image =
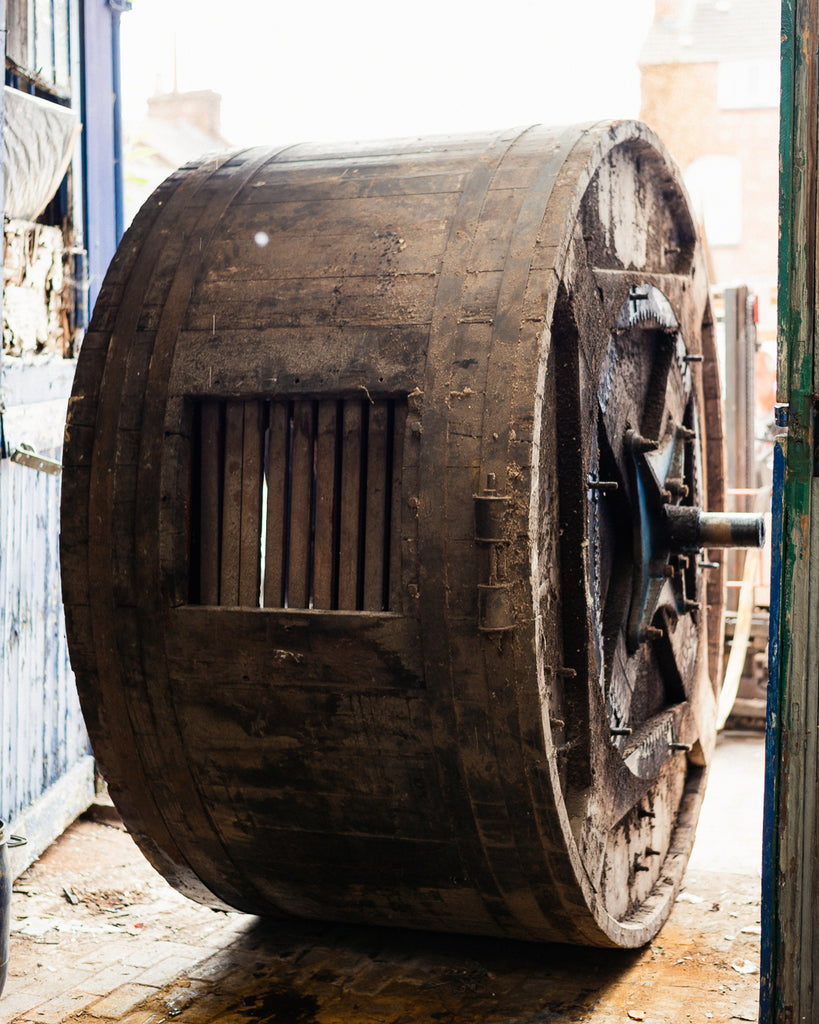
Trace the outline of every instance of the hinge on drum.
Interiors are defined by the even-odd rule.
[[[507,580],[506,560],[505,553],[510,540],[505,536],[504,519],[510,496],[497,494],[495,474],[491,473],[487,475],[487,485],[480,494],[473,495],[475,506],[475,541],[485,549],[486,557],[480,573],[484,582],[478,583],[478,627],[480,632],[491,635],[504,633],[515,628],[511,602],[511,585]]]

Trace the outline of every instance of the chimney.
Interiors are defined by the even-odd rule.
[[[673,19],[682,13],[683,9],[691,5],[685,0],[655,0],[654,22],[658,22],[667,19]]]
[[[189,92],[174,92],[155,95],[148,100],[148,116],[160,120],[175,122],[181,120],[193,125],[208,135],[221,138],[221,95],[211,90],[201,90]]]

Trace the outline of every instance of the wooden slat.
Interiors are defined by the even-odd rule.
[[[33,66],[37,69],[38,77],[54,83],[53,23],[50,4],[41,3],[34,5],[34,62]]]
[[[217,313],[216,330],[220,331],[230,324],[231,330],[257,330],[261,323],[266,328],[292,328],[292,310],[298,306],[300,329],[310,326],[326,331],[328,316],[336,317],[349,325],[393,325],[399,317],[404,325],[430,323],[434,304],[436,279],[434,274],[406,274],[390,277],[388,288],[377,265],[369,274],[305,277],[287,277],[289,267],[283,267],[275,279],[271,279],[269,268],[258,268],[258,278],[247,277],[208,278],[197,289],[197,303],[191,306],[186,315],[185,330],[212,332],[214,309]]]
[[[284,543],[288,510],[286,486],[288,462],[288,415],[287,402],[273,402],[270,407],[268,425],[266,537],[265,551],[264,607],[283,607],[283,589]]]
[[[311,517],[313,460],[313,402],[308,400],[294,402],[293,423],[290,523],[287,589],[288,607],[309,608],[310,590],[310,577]]]
[[[313,590],[313,607],[327,610],[332,607],[333,589],[335,535],[334,524],[336,499],[335,492],[337,416],[337,402],[333,400],[323,400],[318,403],[318,426],[316,442],[316,479]]]
[[[261,512],[263,469],[263,440],[260,405],[259,401],[245,401],[244,406],[243,451],[240,557],[239,604],[246,607],[255,607],[259,605],[260,591],[260,568]]]
[[[367,476],[365,514],[365,540],[363,586],[363,610],[382,611],[385,603],[384,586],[385,568],[388,563],[385,550],[387,455],[387,436],[388,412],[387,401],[375,401],[369,408],[367,455]]]
[[[289,244],[290,239],[302,241],[308,237],[326,240],[336,237],[347,239],[353,234],[362,239],[372,239],[372,251],[378,259],[391,246],[397,253],[405,251],[403,242],[411,237],[440,237],[446,233],[449,219],[457,204],[458,192],[427,194],[423,192],[408,196],[399,194],[388,196],[371,195],[361,198],[349,197],[343,200],[332,198],[313,199],[310,204],[310,216],[306,217],[303,201],[279,202],[265,206],[263,221],[269,235]],[[259,225],[259,204],[237,204],[233,206],[230,219],[223,223],[219,241],[229,244],[237,240],[251,240]],[[387,227],[373,230],[374,224]]]
[[[360,484],[362,441],[362,407],[359,401],[346,401],[343,410],[342,455],[339,535],[338,604],[339,609],[355,609],[357,605],[358,581],[360,502]]]
[[[326,200],[329,189],[337,200],[361,199],[371,195],[388,196],[454,193],[460,193],[465,176],[462,170],[445,170],[433,172],[423,166],[418,168],[416,173],[401,174],[393,164],[375,161],[369,164],[362,164],[357,167],[355,175],[341,174],[337,168],[306,174],[300,166],[296,175],[280,167],[271,181],[248,190],[242,198],[244,205],[254,204],[268,206],[278,203],[305,202],[316,200]]]
[[[244,412],[243,403],[231,401],[226,403],[225,412],[224,478],[222,509],[222,535],[220,577],[220,604],[230,606],[239,605],[240,551],[242,505],[242,465]]]
[[[6,55],[22,68],[29,67],[29,36],[28,27],[29,15],[28,4],[17,3],[8,5],[7,15],[7,32]]]
[[[427,329],[414,325],[391,328],[370,326],[351,331],[328,332],[325,326],[290,328],[260,326],[255,329],[233,330],[220,313],[216,315],[216,339],[211,331],[181,332],[176,341],[176,359],[172,371],[172,388],[175,393],[206,398],[214,395],[214,381],[219,381],[219,393],[225,395],[263,393],[274,385],[279,394],[360,393],[361,382],[376,380],[384,393],[403,391],[422,371]],[[321,352],[321,360],[314,360],[305,354]]]
[[[201,407],[199,522],[200,541],[199,546],[200,593],[198,602],[205,605],[215,605],[219,604],[220,562],[220,527],[222,438],[221,427],[221,407],[218,401],[205,401]]]
[[[349,257],[340,244],[347,237],[338,227],[332,236],[313,231],[308,237],[294,232],[287,242],[287,258],[276,270],[279,278],[289,268],[291,276],[295,276],[295,268],[300,267],[305,278],[343,275],[349,272]],[[208,279],[229,279],[241,286],[241,281],[258,279],[264,272],[263,268],[270,265],[270,257],[266,249],[255,246],[252,233],[233,239],[216,240],[212,245],[209,254]],[[429,260],[442,254],[446,241],[446,224],[442,221],[425,227],[404,225],[388,253],[391,274],[422,274],[429,271]],[[362,271],[379,266],[390,244],[365,231],[359,236],[358,253]],[[248,218],[252,231],[258,230],[258,221]]]
[[[68,0],[54,0],[52,7],[53,17],[54,59],[54,82],[59,87],[69,87],[71,82],[70,73],[70,17]]]
[[[394,408],[393,441],[391,492],[388,593],[389,597],[388,610],[400,611],[402,606],[402,553],[401,534],[404,457],[404,440],[407,417],[407,402],[396,402]]]

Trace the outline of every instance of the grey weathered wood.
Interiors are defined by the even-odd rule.
[[[407,496],[412,491],[410,474],[405,473],[404,456],[406,438],[407,408],[405,403],[396,404],[394,412],[391,491],[388,515],[390,530],[389,561],[389,583],[388,598],[390,611],[397,611],[402,608],[405,586],[402,576],[402,525]]]
[[[244,405],[240,402],[227,402],[225,410],[224,458],[224,481],[222,490],[221,513],[220,604],[234,606],[240,605],[240,564],[243,521],[242,517],[243,475]]]
[[[265,554],[264,597],[264,607],[282,607],[284,599],[284,546],[289,510],[287,499],[287,473],[289,436],[287,404],[279,401],[271,404],[269,413],[267,469],[266,550]]]
[[[200,509],[200,602],[206,605],[219,605],[220,556],[221,534],[220,525],[222,453],[224,440],[222,435],[220,402],[210,401],[202,404],[201,412]]]
[[[263,410],[256,401],[244,402],[243,417],[242,465],[241,538],[239,591],[239,604],[246,607],[258,606],[260,595],[261,516],[263,469],[263,437],[261,428]]]
[[[360,502],[362,449],[362,406],[360,401],[351,400],[344,403],[341,440],[342,448],[342,470],[340,499],[338,607],[344,609],[358,609],[359,579],[360,531],[362,510]]]
[[[308,608],[310,603],[311,573],[310,543],[311,537],[313,434],[313,403],[308,400],[294,402],[293,421],[291,487],[288,576],[287,587],[289,608]]]
[[[333,604],[336,539],[336,449],[338,404],[333,401],[321,401],[318,407],[316,450],[315,540],[314,551],[314,607],[318,609],[331,609]]]
[[[384,594],[385,562],[390,555],[385,549],[386,513],[386,484],[388,411],[386,401],[376,401],[370,405],[368,412],[367,483],[366,491],[363,598],[364,610],[381,611],[385,608]]]

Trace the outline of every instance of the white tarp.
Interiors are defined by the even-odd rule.
[[[5,129],[3,137],[5,161],[5,214],[6,218],[33,221],[40,215],[56,192],[65,174],[81,129],[76,112],[68,107],[36,97],[9,87],[4,87],[5,107]]]

